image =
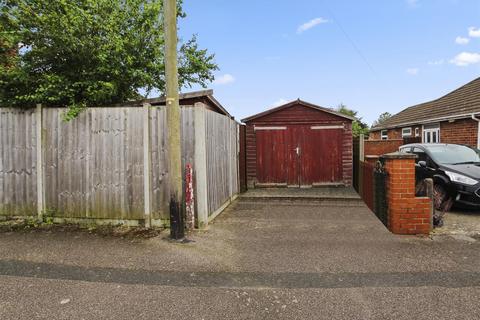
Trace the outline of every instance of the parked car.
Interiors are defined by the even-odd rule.
[[[416,164],[416,172],[417,180],[422,180],[428,178],[432,178],[434,182],[434,190],[437,200],[435,205],[437,210],[449,211],[454,202],[464,206],[480,208],[480,156],[477,150],[471,148],[466,146],[453,144],[410,144],[399,147],[401,152],[412,153],[417,155]]]

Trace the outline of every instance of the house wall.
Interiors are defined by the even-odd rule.
[[[402,136],[402,129],[400,128],[397,128],[393,129],[389,129],[388,132],[388,140],[403,139]],[[381,131],[372,131],[369,136],[369,140],[381,140]],[[412,137],[415,137],[415,129],[418,128],[419,130],[419,135],[421,138],[422,134],[422,126],[411,126],[412,130]],[[405,127],[406,128],[409,126]]]
[[[472,119],[463,119],[461,120],[457,120],[453,122],[448,122],[448,121],[440,123],[440,135],[442,144],[443,143],[462,144],[477,148],[478,138],[478,122]]]
[[[286,109],[271,113],[259,118],[254,119],[246,123],[246,160],[247,182],[248,188],[253,188],[257,182],[257,162],[256,137],[254,129],[255,125],[277,125],[300,124],[344,124],[345,128],[343,136],[342,147],[342,158],[343,182],[347,185],[351,185],[353,176],[353,152],[352,129],[352,123],[348,120],[329,113],[320,111],[300,105],[295,105]]]
[[[472,119],[460,119],[452,122],[446,121],[440,123],[440,139],[441,143],[446,143],[467,145],[473,147],[477,147],[478,139],[478,122]],[[402,139],[401,134],[401,128],[388,129],[388,140]],[[381,140],[381,131],[374,131],[370,133],[369,141]],[[413,136],[415,132],[415,128],[419,127],[420,137],[423,135],[421,126],[412,126]]]

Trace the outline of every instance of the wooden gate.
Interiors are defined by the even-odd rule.
[[[337,183],[342,181],[343,174],[342,169],[342,150],[343,126],[301,125],[292,125],[290,126],[268,127],[256,127],[257,173],[258,183],[266,185],[310,186],[318,184]]]

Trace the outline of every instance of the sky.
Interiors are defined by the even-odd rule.
[[[216,81],[209,85],[217,99],[238,120],[298,98],[325,107],[335,107],[342,103],[357,111],[369,125],[383,112],[396,113],[407,107],[438,98],[480,76],[480,0],[262,0],[204,0],[185,0],[183,7],[188,16],[179,22],[179,37],[185,40],[196,34],[201,47],[214,54],[220,70],[215,73]],[[186,91],[202,89],[195,87]]]

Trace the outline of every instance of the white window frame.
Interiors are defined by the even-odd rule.
[[[426,128],[425,129],[425,124],[422,129],[422,143],[441,143],[440,133],[441,133],[440,129],[440,125],[436,126],[434,125],[430,125]],[[435,132],[436,137],[435,141],[433,138]],[[428,139],[430,136],[430,140]]]
[[[388,140],[388,130],[381,130],[380,135],[381,140]],[[385,131],[385,135],[384,133]]]
[[[411,137],[412,135],[412,128],[410,127],[405,127],[407,128],[402,128],[402,138],[405,137]],[[409,133],[404,132],[406,131]]]
[[[419,137],[420,135],[420,129],[421,128],[417,127],[415,129],[415,137]]]

